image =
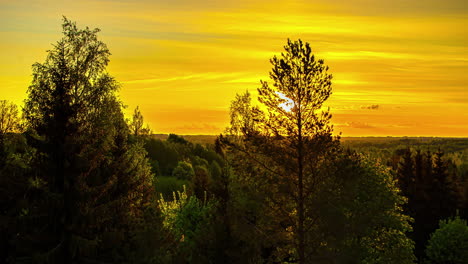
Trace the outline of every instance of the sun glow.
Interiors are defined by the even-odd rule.
[[[287,96],[280,92],[276,92],[280,100],[279,99],[280,103],[279,106],[287,112],[291,112],[292,110],[295,106],[295,102],[291,99],[287,97]]]

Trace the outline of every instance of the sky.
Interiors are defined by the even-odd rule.
[[[120,97],[127,106],[126,112],[130,114],[137,105],[154,133],[203,134],[220,134],[229,123],[229,107],[236,94],[247,90],[255,96],[261,80],[269,80],[270,58],[281,53],[288,38],[309,42],[316,57],[324,60],[333,75],[332,95],[325,105],[330,108],[335,132],[347,136],[423,136],[468,137],[468,2],[464,0],[427,0],[423,1],[397,0],[390,1],[368,0],[294,0],[286,1],[268,0],[174,0],[170,1],[150,0],[68,0],[54,1],[19,0],[13,1],[0,0],[0,98],[22,105],[32,78],[31,64],[45,61],[46,53],[61,36],[62,15],[77,23],[79,27],[100,28],[99,38],[107,44],[112,54],[107,71],[121,83]]]

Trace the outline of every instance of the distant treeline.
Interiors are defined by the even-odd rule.
[[[440,150],[447,154],[458,152],[465,152],[468,148],[468,138],[435,137],[340,137],[343,146],[348,147],[365,152],[371,151],[373,147],[384,150],[392,151],[398,149],[404,149],[408,148],[425,150],[429,150],[433,152]],[[219,135],[179,135],[190,142],[204,145],[214,144],[218,136]],[[165,140],[168,138],[169,134],[153,134],[150,136],[156,139]]]

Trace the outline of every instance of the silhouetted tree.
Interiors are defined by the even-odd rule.
[[[105,261],[116,260],[135,220],[142,215],[144,206],[150,201],[150,193],[152,182],[152,175],[144,152],[141,146],[128,144],[129,131],[121,109],[121,104],[115,95],[118,84],[105,70],[108,63],[110,53],[106,45],[97,38],[98,29],[78,29],[76,24],[64,18],[63,27],[63,38],[56,43],[44,62],[33,64],[33,79],[28,91],[28,98],[25,103],[25,115],[31,131],[30,142],[37,150],[33,178],[37,182],[28,194],[30,203],[22,220],[23,224],[15,242],[17,247],[16,259],[52,263],[84,263],[98,260]]]
[[[0,100],[0,166],[1,168],[4,164],[6,156],[5,149],[5,138],[7,133],[18,132],[21,126],[21,122],[18,113],[18,109],[16,105],[6,100]]]
[[[431,190],[431,193],[434,194],[434,204],[439,219],[446,219],[455,215],[457,206],[457,188],[454,181],[454,175],[450,174],[448,170],[449,165],[448,161],[444,159],[444,153],[439,150],[434,154],[434,158],[432,172],[433,177],[432,178],[433,182]]]
[[[230,126],[226,129],[226,133],[231,136],[231,141],[233,136],[237,137],[241,137],[244,135],[249,135],[256,130],[254,119],[255,117],[255,113],[259,110],[251,105],[251,94],[247,91],[242,94],[236,94],[235,99],[231,102],[230,111]],[[217,149],[220,149],[219,145],[222,143],[222,137],[220,137],[217,145],[218,145]]]
[[[265,188],[266,202],[273,208],[272,213],[283,215],[278,223],[285,229],[290,229],[294,235],[291,243],[295,249],[299,263],[304,263],[306,259],[306,234],[311,222],[309,217],[310,213],[304,204],[310,197],[316,183],[320,177],[317,166],[323,158],[336,144],[331,135],[332,128],[329,124],[330,114],[326,111],[320,112],[323,102],[331,95],[331,82],[332,76],[327,72],[328,68],[322,60],[316,60],[308,43],[289,40],[280,58],[275,56],[271,61],[273,68],[270,74],[273,86],[264,81],[258,91],[259,95],[258,99],[265,109],[264,113],[258,108],[250,107],[250,94],[238,96],[231,106],[231,128],[227,130],[233,135],[241,135],[244,139],[244,143],[234,146],[239,150],[249,156],[251,160],[256,162],[259,169],[255,178],[256,186]]]
[[[415,180],[414,171],[414,165],[412,157],[411,150],[410,149],[406,149],[401,158],[401,160],[397,169],[397,174],[399,185],[403,195],[408,198],[408,200],[412,201],[414,192],[414,184]]]
[[[195,175],[192,179],[192,189],[194,194],[199,200],[203,201],[207,199],[208,197],[208,193],[210,182],[211,182],[209,172],[206,167],[198,165],[194,168]]]
[[[144,121],[143,116],[140,111],[138,106],[137,106],[134,111],[130,125],[129,125],[131,133],[135,136],[139,136],[141,133],[143,129]]]
[[[443,159],[443,153],[439,151],[433,155],[429,150],[424,154],[418,149],[414,154],[408,149],[403,155],[398,168],[397,175],[399,186],[404,196],[408,197],[408,203],[405,208],[406,213],[414,218],[413,231],[410,235],[412,239],[416,242],[415,253],[419,260],[422,260],[428,239],[430,235],[437,227],[439,220],[448,218],[455,215],[457,207],[457,202],[456,187],[453,183],[452,178],[448,171],[448,162]]]
[[[8,133],[14,132],[18,132],[21,126],[21,123],[19,115],[18,108],[15,104],[6,100],[0,100],[0,135],[2,136]]]
[[[411,263],[413,257],[411,252],[412,244],[403,233],[409,229],[407,217],[402,214],[400,208],[403,202],[388,174],[366,167],[360,162],[348,161],[340,146],[338,138],[332,138],[331,114],[321,108],[331,93],[331,75],[322,60],[316,60],[308,43],[289,40],[280,58],[274,57],[271,61],[273,67],[270,74],[273,84],[262,81],[258,90],[260,107],[251,106],[250,94],[237,95],[231,106],[231,127],[227,129],[228,136],[220,140],[230,147],[229,164],[234,167],[238,183],[253,201],[250,206],[255,205],[256,214],[246,209],[244,221],[259,228],[253,232],[261,243],[263,259],[275,262],[313,263],[317,261],[327,263],[335,263],[346,260],[346,253],[356,251],[356,257],[348,260],[376,263]],[[367,243],[378,238],[383,240],[378,243]],[[330,221],[344,220],[333,226]],[[362,212],[363,208],[374,208],[369,212]],[[331,226],[340,227],[331,232]],[[368,191],[378,196],[368,195]]]

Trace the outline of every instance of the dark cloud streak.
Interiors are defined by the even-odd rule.
[[[376,105],[361,106],[361,109],[373,110],[377,110],[381,107],[379,105],[375,104]]]

